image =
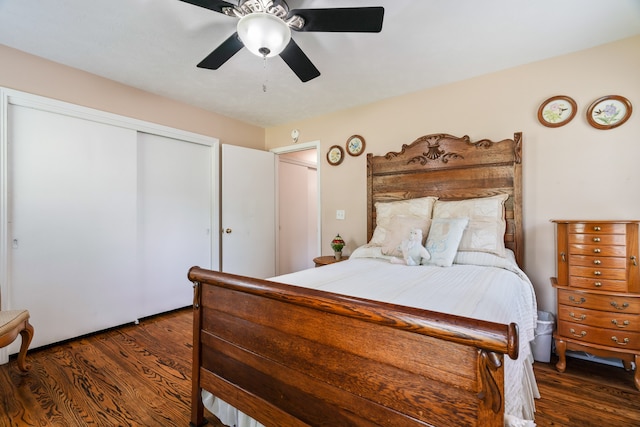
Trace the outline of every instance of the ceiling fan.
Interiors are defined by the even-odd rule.
[[[180,0],[182,1],[239,19],[236,32],[227,39],[198,64],[198,68],[217,69],[227,61],[244,46],[256,55],[265,58],[279,55],[303,83],[320,76],[320,72],[291,37],[291,30],[309,32],[381,32],[384,13],[384,7],[357,7],[310,9],[290,9],[284,0],[238,0],[235,4],[221,0]]]

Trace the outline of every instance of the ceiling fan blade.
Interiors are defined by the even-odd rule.
[[[225,1],[221,0],[180,0],[187,3],[188,3],[208,9],[219,13],[223,13],[221,8],[228,7],[234,7],[234,5]]]
[[[351,7],[349,8],[313,9],[295,9],[290,11],[289,16],[297,15],[303,18],[305,22],[303,27],[298,31],[337,32],[380,32],[382,28],[384,13],[384,7]]]
[[[287,46],[280,54],[280,56],[284,61],[299,78],[302,82],[306,82],[319,76],[320,72],[313,64],[293,39],[290,40]]]
[[[217,69],[222,65],[241,49],[245,46],[240,40],[237,33],[234,33],[197,65],[198,68]]]

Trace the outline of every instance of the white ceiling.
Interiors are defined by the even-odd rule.
[[[287,0],[290,8],[325,8],[355,6],[385,6],[383,32],[363,34],[343,33],[294,32],[293,38],[320,71],[322,76],[303,84],[279,57],[268,59],[265,73],[263,60],[242,49],[218,70],[199,69],[195,65],[235,31],[236,19],[177,0],[0,0],[0,43],[54,61],[154,93],[263,127],[274,126],[480,75],[580,50],[640,34],[640,0]],[[267,92],[262,91],[266,78]]]

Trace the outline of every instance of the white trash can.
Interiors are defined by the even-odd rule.
[[[552,338],[555,322],[555,318],[553,314],[548,312],[537,311],[538,319],[535,331],[535,338],[531,343],[534,360],[540,362],[549,363],[551,356]]]

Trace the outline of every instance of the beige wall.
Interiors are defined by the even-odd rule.
[[[125,116],[217,138],[222,143],[264,149],[264,129],[233,119],[152,94],[85,72],[53,62],[1,45],[0,47],[0,86],[47,97]]]
[[[348,137],[357,133],[366,138],[366,151],[377,154],[393,151],[425,134],[441,132],[478,138],[503,139],[520,130],[524,133],[524,203],[526,246],[526,269],[536,288],[540,308],[554,312],[555,297],[547,279],[555,274],[554,231],[549,219],[631,218],[640,220],[640,198],[636,196],[636,187],[640,181],[640,111],[636,111],[627,123],[618,128],[605,131],[590,128],[585,119],[586,109],[593,100],[607,94],[624,95],[640,110],[640,35],[619,42],[356,108],[281,126],[264,129],[145,92],[0,45],[0,86],[6,87],[218,138],[224,143],[262,149],[291,145],[290,131],[294,128],[301,130],[300,142],[321,140],[323,155],[332,144],[344,145]],[[331,253],[329,242],[338,231],[348,241],[348,251],[366,241],[366,156],[352,157],[348,156],[339,167],[332,167],[324,160],[320,166],[321,176],[322,227],[323,253]],[[578,104],[578,116],[568,125],[558,128],[547,128],[538,123],[536,115],[540,103],[549,97],[562,94],[573,97]],[[346,210],[346,219],[341,221],[334,219],[337,208]]]
[[[640,179],[640,35],[625,40],[595,48],[352,109],[267,129],[266,144],[267,149],[291,144],[290,132],[294,128],[300,129],[300,142],[320,140],[323,154],[334,144],[344,145],[350,134],[361,134],[366,140],[366,151],[379,155],[399,150],[402,144],[411,142],[421,135],[432,133],[448,133],[459,136],[468,135],[473,139],[488,138],[496,140],[511,137],[515,131],[523,131],[523,164],[526,271],[534,283],[540,308],[554,313],[555,295],[549,284],[549,277],[555,274],[554,228],[551,219],[640,219],[640,199],[637,195]],[[338,167],[331,166],[324,160],[321,165],[322,237],[323,254],[331,253],[329,242],[338,231],[347,240],[349,251],[366,242],[366,156],[347,157]],[[634,104],[637,110],[622,127],[604,131],[592,128],[586,121],[585,112],[592,101],[607,94],[624,95]],[[568,95],[578,103],[578,115],[568,124],[559,128],[546,128],[537,121],[537,109],[545,99],[557,95]],[[336,209],[346,209],[346,219],[342,221],[334,219]]]

